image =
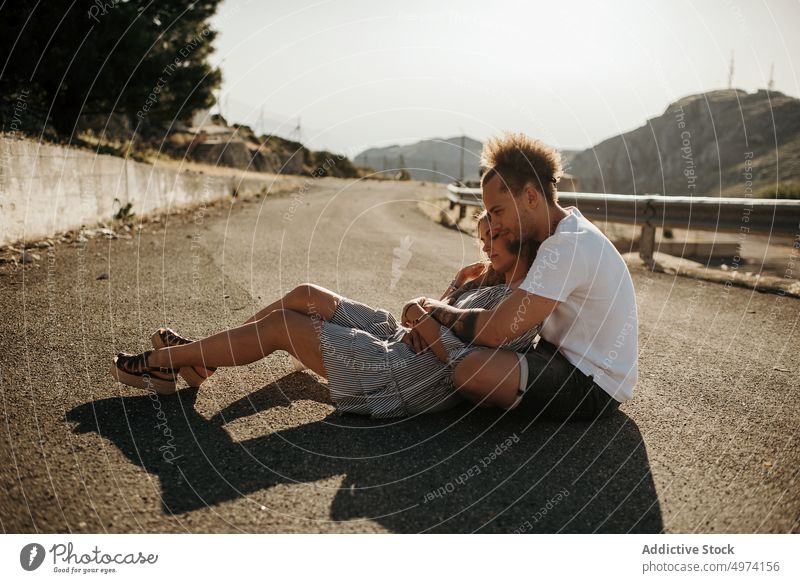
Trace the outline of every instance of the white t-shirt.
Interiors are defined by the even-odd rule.
[[[634,288],[630,274],[622,257],[605,235],[582,215],[576,207],[565,207],[570,214],[559,222],[554,233],[543,242],[531,267],[520,288],[530,293],[559,301],[554,311],[544,320],[540,334],[542,338],[558,347],[567,360],[585,374],[593,376],[596,383],[619,402],[631,400],[638,374],[637,353],[638,320]]]

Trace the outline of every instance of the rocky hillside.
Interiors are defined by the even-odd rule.
[[[631,194],[662,193],[673,195],[746,196],[746,171],[752,174],[752,192],[776,183],[800,179],[800,100],[778,92],[761,90],[751,94],[741,90],[721,90],[687,97],[669,105],[663,114],[646,122],[642,127],[607,140],[571,157],[568,171],[575,175],[581,191]]]
[[[355,156],[354,163],[358,166],[369,167],[378,172],[406,169],[412,179],[448,183],[459,178],[463,138],[464,159],[464,181],[478,180],[479,159],[482,146],[481,142],[465,136],[446,139],[430,139],[403,146],[395,145],[379,148],[371,148]]]
[[[171,133],[167,141],[169,153],[176,157],[213,165],[224,166],[260,172],[291,174],[310,174],[322,171],[325,175],[350,178],[358,175],[350,160],[325,151],[311,151],[298,142],[275,136],[257,136],[249,126],[237,124],[229,125],[220,115],[215,115],[201,125],[177,129]]]
[[[143,137],[136,135],[128,117],[116,114],[106,115],[82,116],[78,128],[78,136],[74,141],[80,145],[95,147],[102,153],[130,156],[143,161],[149,161],[151,157],[167,156],[177,160],[186,160],[216,166],[228,167],[257,172],[308,175],[313,174],[349,178],[362,176],[348,158],[326,151],[314,151],[304,147],[301,143],[277,136],[258,135],[247,125],[229,124],[221,115],[211,115],[206,112],[196,115],[192,121],[177,121],[172,124],[166,137],[160,135]]]

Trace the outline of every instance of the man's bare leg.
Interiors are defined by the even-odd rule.
[[[520,382],[519,358],[515,352],[500,350],[484,349],[470,353],[457,365],[454,371],[454,383],[460,394],[472,402],[485,406],[494,406],[504,408],[511,406],[516,400]]]

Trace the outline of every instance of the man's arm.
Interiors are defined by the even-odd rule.
[[[439,322],[452,330],[454,334],[466,343],[490,347],[497,347],[506,342],[517,337],[541,323],[558,305],[558,301],[533,294],[518,289],[492,310],[476,309],[458,309],[437,300],[425,299],[423,307]]]

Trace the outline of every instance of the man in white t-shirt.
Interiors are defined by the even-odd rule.
[[[484,171],[481,182],[484,206],[488,212],[493,233],[513,241],[530,240],[542,243],[523,283],[501,304],[493,310],[460,310],[438,300],[424,299],[420,303],[437,321],[449,327],[464,341],[492,348],[542,323],[539,341],[525,354],[489,349],[474,352],[458,363],[454,371],[455,384],[463,395],[474,402],[508,409],[517,407],[543,418],[589,420],[610,415],[620,403],[631,399],[637,378],[637,310],[632,280],[623,258],[605,236],[574,207],[562,207],[558,204],[556,184],[562,173],[558,152],[518,132],[489,140],[480,158]],[[476,264],[462,269],[454,285],[461,285],[481,274],[484,264]]]

